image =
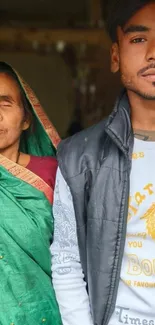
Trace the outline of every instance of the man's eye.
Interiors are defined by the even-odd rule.
[[[145,42],[145,39],[143,38],[136,38],[132,40],[131,39],[131,43],[140,43]]]

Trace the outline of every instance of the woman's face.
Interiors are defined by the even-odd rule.
[[[4,73],[0,73],[0,151],[10,148],[14,146],[19,145],[21,133],[29,127],[30,122],[26,119],[23,106],[22,104],[20,90],[16,81],[10,76]]]

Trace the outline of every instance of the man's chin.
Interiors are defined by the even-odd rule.
[[[144,90],[140,89],[127,89],[130,91],[134,93],[138,96],[142,98],[142,99],[149,100],[155,100],[155,89],[154,87],[154,91],[150,90],[148,90],[145,88]]]

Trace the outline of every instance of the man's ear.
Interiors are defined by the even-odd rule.
[[[111,53],[111,72],[115,73],[119,71],[119,50],[118,43],[113,43],[112,45],[110,55]]]

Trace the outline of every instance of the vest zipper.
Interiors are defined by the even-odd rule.
[[[107,308],[105,314],[104,320],[102,325],[108,325],[109,322],[112,315],[114,311],[115,306],[117,297],[118,289],[120,278],[122,262],[124,252],[126,237],[127,222],[128,210],[128,202],[129,194],[130,182],[130,178],[131,162],[128,155],[125,155],[127,160],[127,163],[129,167],[128,172],[127,170],[126,181],[124,178],[124,182],[128,183],[125,186],[125,183],[123,187],[122,198],[125,190],[125,196],[126,198],[124,206],[123,215],[124,215],[122,229],[121,237],[120,250],[118,247],[119,253],[119,254],[117,266],[117,270],[114,281],[114,288],[113,292],[109,292],[109,297],[112,293],[112,299]],[[113,278],[114,273],[113,271],[112,278]],[[122,221],[119,221],[119,225],[120,223]]]

